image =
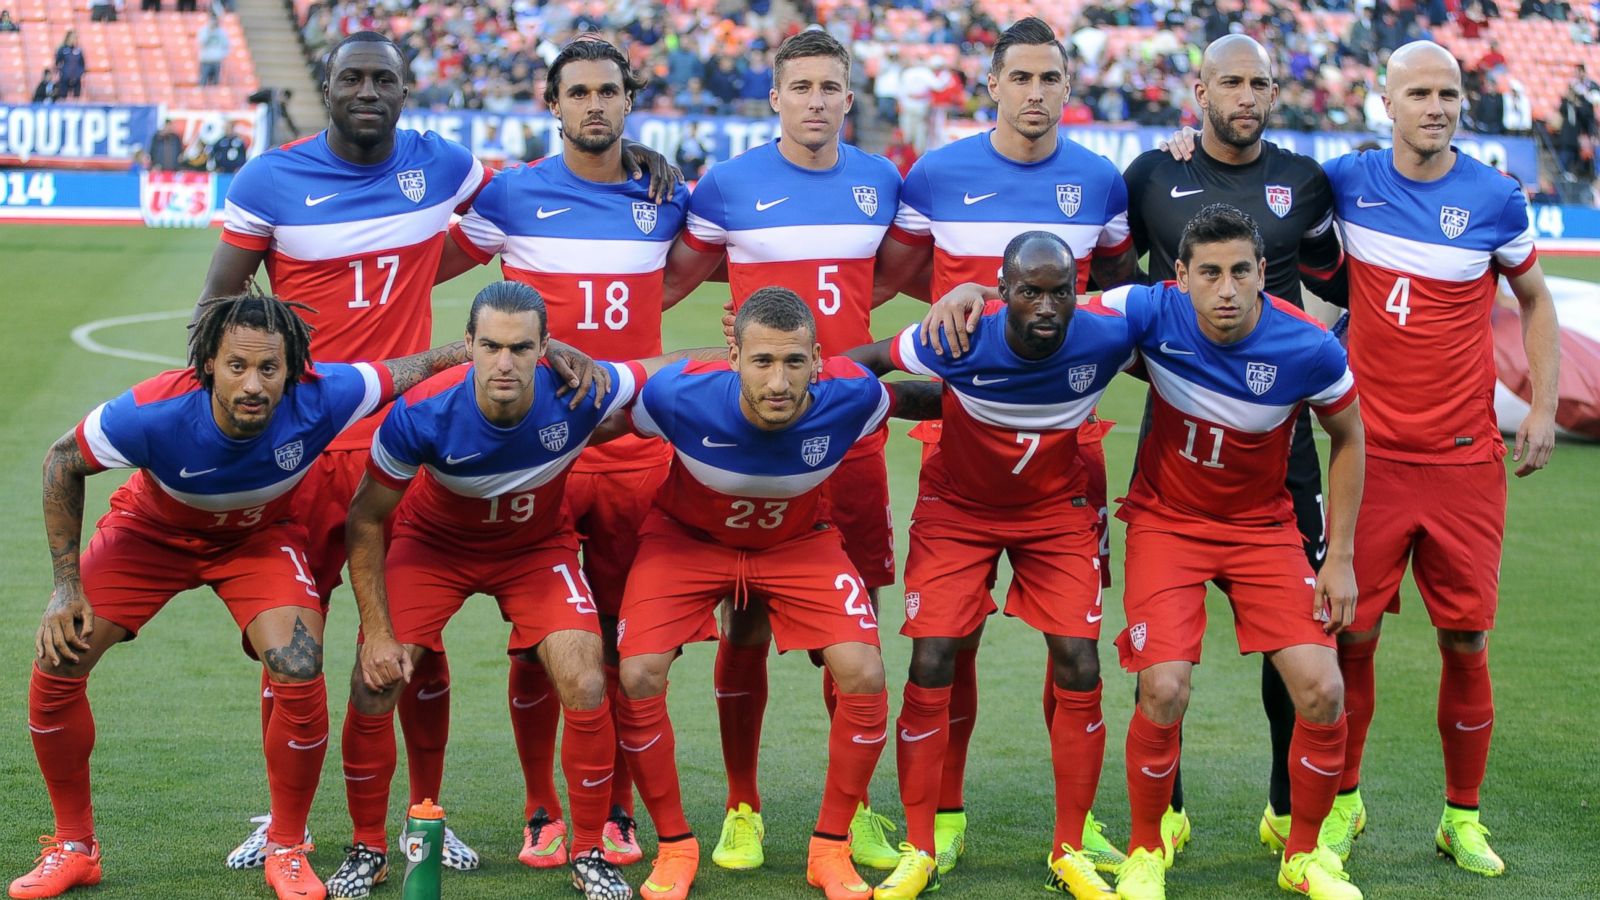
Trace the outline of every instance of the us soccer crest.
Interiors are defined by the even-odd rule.
[[[413,203],[419,203],[426,194],[426,183],[424,170],[414,169],[398,173],[397,178],[402,194]]]
[[[1085,392],[1092,384],[1097,371],[1097,363],[1072,367],[1068,371],[1069,384],[1073,390],[1079,393]]]
[[[1145,623],[1139,623],[1134,625],[1129,626],[1128,631],[1129,639],[1131,644],[1136,651],[1142,651],[1146,643],[1147,633],[1147,627]]]
[[[641,232],[647,235],[653,231],[656,225],[658,217],[657,207],[653,204],[648,202],[633,202],[632,207],[632,214],[634,222]]]
[[[801,445],[801,451],[802,459],[809,465],[815,467],[825,458],[830,444],[830,435],[821,435],[805,438]]]
[[[567,422],[561,422],[539,429],[538,435],[542,445],[548,450],[552,452],[560,451],[567,443],[569,435],[569,430]]]
[[[1265,185],[1265,191],[1267,206],[1274,214],[1281,218],[1285,217],[1289,212],[1292,206],[1292,190],[1289,186],[1281,185]]]
[[[1441,208],[1440,215],[1440,226],[1446,237],[1452,240],[1460,236],[1466,229],[1470,214],[1468,210],[1458,207],[1446,206]]]
[[[1058,206],[1067,217],[1074,217],[1081,207],[1082,193],[1081,185],[1075,184],[1057,184],[1056,193]]]
[[[920,592],[907,592],[905,595],[905,613],[908,620],[915,619],[920,609]]]
[[[276,448],[274,454],[276,464],[285,471],[294,471],[302,461],[304,456],[303,442],[298,440],[289,444]]]
[[[1256,362],[1247,363],[1246,376],[1247,385],[1253,393],[1259,396],[1268,391],[1274,385],[1277,369],[1275,365]]]
[[[878,196],[875,186],[854,186],[852,190],[855,203],[864,214],[870,217],[876,214],[879,207]]]

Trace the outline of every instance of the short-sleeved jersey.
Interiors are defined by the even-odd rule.
[[[740,379],[727,362],[679,362],[663,369],[650,379],[633,408],[633,425],[643,435],[664,437],[674,446],[674,464],[654,503],[661,511],[717,543],[743,549],[764,549],[816,529],[824,517],[821,486],[856,442],[883,429],[891,404],[890,389],[853,361],[838,357],[826,360],[819,378],[810,388],[812,404],[793,424],[777,432],[760,429],[748,421],[740,409]]]
[[[1077,260],[1080,292],[1087,286],[1089,260],[1096,254],[1119,255],[1131,246],[1128,225],[1128,194],[1120,173],[1110,161],[1062,135],[1052,156],[1034,163],[1018,163],[1000,154],[991,143],[992,132],[980,133],[937,149],[920,158],[908,173],[890,237],[908,243],[933,243],[934,267],[930,296],[935,300],[963,282],[995,284],[1006,244],[1020,232],[1046,230],[1065,240]]]
[[[1088,472],[1079,454],[1078,428],[1088,419],[1112,378],[1133,360],[1136,335],[1149,316],[1136,302],[1129,314],[1081,305],[1072,317],[1064,342],[1051,356],[1036,360],[1019,357],[1006,342],[1009,314],[1004,307],[985,315],[973,336],[971,351],[955,359],[921,345],[916,324],[905,329],[890,346],[893,363],[904,371],[941,378],[945,384],[941,403],[943,423],[941,440],[922,466],[920,496],[956,505],[969,515],[998,520],[1006,527],[1030,527],[1077,517],[1092,525],[1100,511],[1087,503]]]
[[[551,334],[596,358],[637,359],[660,355],[665,263],[672,243],[682,229],[688,209],[688,189],[679,185],[670,201],[658,205],[649,199],[648,178],[616,183],[598,183],[579,178],[558,155],[533,166],[520,166],[500,172],[473,202],[472,208],[451,231],[452,238],[481,265],[499,253],[504,278],[533,286],[546,299]],[[590,449],[579,458],[576,471],[602,471],[632,469],[664,463],[670,456],[665,444],[630,435]]]
[[[644,374],[634,365],[599,364],[608,368],[612,386],[598,409],[589,401],[569,410],[568,398],[556,397],[559,380],[544,364],[535,369],[535,400],[527,415],[514,426],[500,427],[490,422],[479,409],[471,364],[455,367],[417,386],[394,404],[374,436],[367,471],[375,481],[406,493],[396,513],[396,528],[475,553],[515,552],[533,545],[565,525],[562,502],[566,476],[601,420],[633,399]]]
[[[1215,160],[1197,144],[1192,159],[1180,162],[1161,149],[1140,154],[1123,174],[1129,194],[1129,227],[1138,254],[1149,254],[1147,266],[1152,284],[1176,278],[1174,263],[1184,227],[1203,207],[1216,203],[1229,203],[1250,215],[1258,225],[1265,245],[1267,293],[1302,307],[1301,278],[1325,280],[1336,272],[1343,255],[1334,222],[1331,188],[1322,167],[1310,157],[1288,151],[1263,140],[1258,158],[1239,166]]]
[[[1152,321],[1139,340],[1140,359],[1152,385],[1151,427],[1138,452],[1135,478],[1117,516],[1130,523],[1145,523],[1211,540],[1227,540],[1229,535],[1297,545],[1301,542],[1285,482],[1292,431],[1301,404],[1310,404],[1322,414],[1333,414],[1356,399],[1355,381],[1338,340],[1312,318],[1288,302],[1263,294],[1261,318],[1251,333],[1233,344],[1217,344],[1202,333],[1190,298],[1173,283],[1149,287],[1125,286],[1106,293],[1101,302],[1116,310],[1145,301],[1152,304]]]
[[[871,341],[870,322],[876,252],[895,216],[901,182],[897,169],[886,159],[841,143],[838,164],[827,170],[813,172],[783,158],[777,140],[710,167],[698,183],[691,198],[685,243],[706,253],[726,249],[731,296],[737,305],[757,289],[768,286],[787,287],[811,304],[823,353],[830,356]]]
[[[285,392],[262,434],[241,440],[226,436],[217,425],[212,408],[212,396],[187,369],[170,371],[145,380],[118,397],[96,407],[76,426],[77,443],[86,460],[97,470],[126,467],[139,469],[111,498],[112,509],[148,527],[194,533],[222,542],[237,539],[255,525],[287,519],[292,492],[316,459],[345,427],[376,410],[392,393],[392,380],[385,366],[322,364]]]
[[[1537,260],[1525,196],[1511,178],[1457,151],[1454,167],[1441,179],[1426,183],[1410,180],[1395,170],[1392,149],[1343,156],[1326,164],[1349,257],[1350,361],[1365,394],[1362,409],[1369,455],[1413,463],[1468,463],[1498,460],[1506,453],[1494,414],[1495,365],[1489,320],[1499,274],[1519,275]]]

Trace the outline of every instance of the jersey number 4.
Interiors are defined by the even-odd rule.
[[[1411,310],[1409,303],[1411,279],[1407,277],[1399,277],[1396,281],[1389,294],[1384,307],[1385,311],[1396,314],[1398,326],[1404,327]]]

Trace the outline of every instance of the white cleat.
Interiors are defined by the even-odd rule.
[[[479,853],[459,839],[451,829],[445,827],[442,851],[442,866],[458,871],[472,871],[478,869],[480,865]]]
[[[242,842],[229,853],[226,859],[226,866],[231,869],[240,870],[263,868],[266,858],[267,833],[271,819],[270,815],[254,816],[249,821],[259,826]],[[312,845],[311,835],[308,828],[305,833],[303,843],[307,845]]]

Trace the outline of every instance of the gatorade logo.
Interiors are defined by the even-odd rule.
[[[427,857],[430,848],[425,835],[421,833],[409,833],[402,835],[401,840],[405,855],[408,861],[413,864],[419,863]]]

